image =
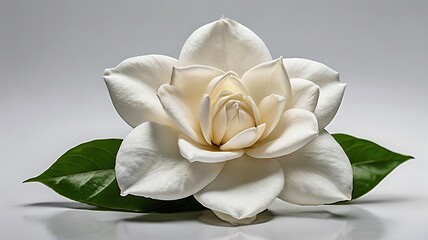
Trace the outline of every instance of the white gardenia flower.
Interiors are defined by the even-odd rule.
[[[234,223],[247,223],[252,221],[277,198],[292,203],[304,205],[318,205],[350,199],[352,190],[352,170],[349,160],[342,149],[324,128],[334,117],[339,107],[346,84],[340,83],[338,73],[318,62],[298,58],[273,60],[264,42],[249,29],[230,19],[221,19],[196,30],[185,43],[178,59],[160,55],[148,55],[127,59],[114,68],[106,70],[104,76],[114,105],[121,117],[134,128],[124,140],[117,155],[116,176],[122,195],[128,194],[164,200],[180,199],[193,195],[201,204],[210,209],[221,219]]]

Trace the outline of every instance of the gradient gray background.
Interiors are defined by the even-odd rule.
[[[0,239],[7,239],[213,239],[217,238],[262,239],[294,239],[428,239],[428,234],[428,126],[428,78],[428,1],[266,1],[262,2],[240,1],[124,1],[120,3],[110,1],[2,1],[0,3],[0,142],[1,164]],[[277,217],[268,223],[241,228],[222,228],[204,224],[191,216],[178,216],[176,221],[153,221],[143,218],[126,220],[140,215],[133,214],[72,210],[68,201],[40,184],[20,184],[24,179],[37,175],[48,167],[66,150],[82,142],[97,138],[124,137],[130,130],[114,110],[102,78],[103,70],[133,56],[155,53],[177,57],[185,40],[197,27],[217,19],[223,15],[237,20],[257,33],[266,43],[274,57],[303,57],[323,62],[341,73],[341,80],[348,85],[342,105],[335,119],[327,128],[331,132],[343,132],[373,140],[395,151],[413,155],[416,159],[402,165],[368,195],[351,206],[331,206],[281,211],[287,207],[276,201]],[[343,211],[344,217],[338,217],[328,212]]]

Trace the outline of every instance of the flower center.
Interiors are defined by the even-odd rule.
[[[255,127],[256,123],[253,112],[251,108],[251,103],[246,99],[242,93],[234,93],[229,90],[224,90],[212,99],[211,109],[213,110],[212,126],[212,135],[213,137],[212,142],[219,146],[227,142],[241,132],[249,128]]]
[[[239,133],[249,128],[255,127],[256,125],[254,118],[248,108],[249,107],[242,94],[238,93],[239,94],[230,94],[225,96],[221,99],[217,100],[214,104],[224,102],[219,108],[213,120],[213,126],[217,126],[212,131],[217,132],[221,130],[225,131],[223,137],[220,142],[215,143],[218,145],[224,144]],[[218,129],[218,127],[223,128],[223,129]],[[219,123],[216,121],[222,121]]]

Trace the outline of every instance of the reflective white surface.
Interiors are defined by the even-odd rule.
[[[278,1],[254,3],[247,1],[160,1],[129,1],[125,3],[101,1],[29,1],[7,0],[0,3],[0,110],[0,191],[0,239],[278,239],[428,239],[428,94],[428,28],[427,1],[394,1],[390,0],[345,2],[341,1]],[[231,227],[220,226],[210,213],[194,213],[159,215],[87,210],[87,206],[75,203],[61,197],[41,184],[22,184],[23,180],[41,173],[68,149],[82,142],[97,138],[123,138],[130,130],[114,110],[101,76],[104,68],[114,66],[124,59],[136,55],[155,53],[177,56],[186,38],[196,27],[217,19],[223,15],[235,19],[254,30],[266,43],[274,57],[305,57],[325,63],[341,73],[341,79],[348,84],[343,103],[336,117],[327,129],[331,132],[343,132],[372,140],[390,149],[415,156],[414,160],[407,162],[394,171],[371,193],[350,205],[299,207],[277,202],[271,207],[271,214],[264,213],[260,218],[271,221],[249,226]]]
[[[9,218],[8,228],[4,229],[12,239],[24,239],[28,238],[45,239],[148,239],[264,239],[382,239],[425,239],[428,235],[427,225],[428,219],[426,199],[399,197],[390,196],[382,199],[368,198],[351,205],[324,206],[314,207],[300,207],[284,204],[278,201],[272,207],[269,213],[263,213],[258,217],[270,221],[247,226],[231,227],[216,219],[210,211],[173,214],[141,214],[86,210],[74,208],[86,208],[86,206],[67,202],[53,202],[16,206]]]

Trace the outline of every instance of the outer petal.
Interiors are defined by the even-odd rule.
[[[180,130],[195,141],[199,143],[206,144],[206,142],[202,134],[197,116],[188,105],[184,99],[184,93],[178,88],[174,86],[168,84],[164,84],[159,88],[158,93],[159,98],[163,108],[170,118]]]
[[[240,157],[244,154],[244,151],[241,149],[225,151],[220,150],[218,147],[214,146],[205,145],[199,144],[193,141],[189,138],[180,134],[178,143],[181,155],[185,158],[192,162],[204,162],[209,163],[222,162]]]
[[[289,155],[277,159],[282,166],[285,176],[285,186],[279,197],[288,202],[303,205],[314,205],[332,203],[339,201],[351,199],[353,175],[350,162],[343,150],[330,134],[323,130],[319,137],[314,140],[301,149]]]
[[[134,129],[124,140],[117,155],[116,166],[116,177],[123,196],[129,194],[165,200],[170,200],[182,198],[189,196],[200,190],[217,177],[223,166],[223,163],[206,164],[204,163],[191,163],[180,155],[177,144],[178,134],[175,130],[169,127],[155,123],[150,122],[146,122]]]
[[[120,116],[131,126],[135,127],[146,121],[154,121],[166,124],[170,124],[169,118],[164,112],[156,95],[158,89],[162,84],[169,83],[173,66],[178,65],[178,61],[170,57],[159,55],[148,55],[144,56],[130,58],[124,61],[114,68],[105,70],[104,75],[104,79],[106,83],[113,103]]]
[[[245,149],[246,154],[256,158],[273,158],[289,154],[299,149],[318,136],[318,126],[316,118],[314,114],[308,111],[301,109],[291,109],[284,112],[277,126],[267,138],[251,147],[252,148]]]
[[[284,65],[290,78],[302,78],[313,82],[319,86],[320,90],[318,104],[315,110],[315,114],[317,117],[320,129],[322,129],[329,124],[336,114],[341,102],[345,90],[346,84],[340,82],[338,73],[325,65],[312,60],[296,58],[289,59],[284,59]]]
[[[257,217],[255,214],[254,216],[247,218],[241,219],[237,219],[227,214],[225,214],[221,212],[213,211],[214,214],[219,218],[224,221],[228,222],[233,225],[244,225],[249,224],[255,221]]]
[[[262,99],[272,94],[283,96],[287,99],[291,96],[291,88],[288,76],[283,64],[282,58],[280,58],[275,60],[258,65],[248,71],[242,76],[241,81],[248,91],[250,96],[252,97],[256,104],[260,103]]]
[[[268,207],[275,199],[282,190],[284,183],[284,175],[278,163],[273,159],[255,159],[245,155],[240,158],[226,162],[224,168],[215,180],[199,192],[194,195],[197,200],[203,205],[215,211],[229,215],[237,219],[251,218]]]
[[[319,86],[312,82],[304,79],[294,78],[290,80],[292,88],[292,97],[287,103],[286,109],[296,108],[303,109],[313,112],[315,111],[318,102],[319,96]]]
[[[267,61],[272,60],[271,56],[265,44],[254,32],[242,25],[230,19],[223,18],[219,20],[201,27],[192,34],[185,43],[180,54],[179,61],[185,65],[191,65],[198,64],[216,67],[226,72],[233,71],[237,73],[241,76],[245,72],[252,67]]]

